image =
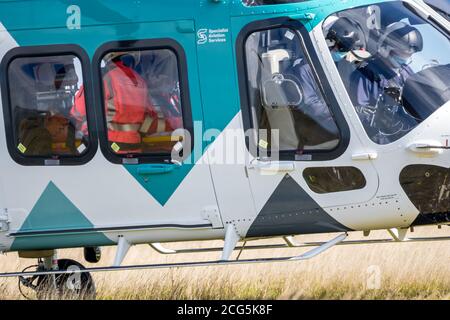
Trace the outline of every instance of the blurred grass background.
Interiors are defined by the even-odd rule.
[[[148,270],[102,273],[93,274],[97,289],[97,299],[308,299],[450,299],[450,241],[442,242],[403,243],[337,246],[311,260],[294,262],[246,265]],[[161,255],[146,245],[132,247],[123,265],[214,260],[220,258],[220,252],[176,255]],[[96,265],[86,263],[82,256],[82,249],[60,250],[59,257],[77,260],[86,266],[106,266],[111,264],[114,258],[115,247],[103,248],[102,261]],[[288,249],[252,250],[242,252],[241,259],[247,259],[261,257],[290,256],[299,254],[309,249],[303,248]],[[0,271],[17,271],[37,262],[34,260],[18,259],[16,252],[0,256]],[[17,279],[0,279],[0,299],[22,299],[17,286]],[[414,233],[408,233],[410,237],[443,236],[450,236],[450,226],[443,226],[441,230],[436,227],[416,228]],[[201,248],[224,245],[222,241],[192,242],[165,244],[170,248]],[[336,235],[330,234],[294,237],[298,241],[325,241]],[[389,238],[387,231],[375,231],[366,239]],[[250,242],[251,245],[259,243],[282,243],[283,239],[279,238]],[[362,232],[351,233],[348,240],[363,239]]]

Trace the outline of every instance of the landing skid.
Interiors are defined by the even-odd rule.
[[[335,245],[358,245],[377,244],[400,243],[426,242],[439,241],[449,241],[450,237],[416,237],[414,238],[407,238],[401,241],[396,239],[383,239],[361,240],[353,240],[343,241]],[[277,244],[245,246],[237,246],[234,250],[251,250],[274,249],[301,248],[321,246],[327,242],[314,242],[296,243],[286,239],[287,244]],[[175,254],[196,253],[215,252],[219,252],[224,249],[221,247],[202,248],[186,249],[172,249],[164,247],[161,243],[153,243],[149,245],[156,251],[161,254],[168,255]]]
[[[402,241],[391,239],[357,240],[353,240],[343,241],[349,236],[345,233],[327,242],[308,242],[300,244],[296,244],[292,239],[285,239],[286,244],[261,245],[251,246],[238,246],[234,249],[240,251],[244,250],[287,248],[294,248],[317,247],[309,251],[300,255],[296,256],[269,258],[234,260],[220,260],[196,262],[166,263],[168,264],[153,264],[122,266],[100,267],[90,268],[75,270],[56,270],[29,272],[0,273],[0,278],[11,277],[27,277],[66,274],[78,274],[96,272],[128,271],[135,270],[178,268],[216,266],[268,263],[308,260],[324,252],[334,246],[339,245],[374,244],[397,243],[406,243],[436,241],[449,241],[450,237],[445,237],[407,238]],[[175,250],[166,248],[159,244],[152,244],[151,246],[160,253],[165,254],[197,253],[223,251],[223,248],[218,247],[214,248],[185,249]]]
[[[99,272],[124,271],[136,270],[153,269],[179,268],[192,267],[218,266],[227,265],[252,264],[262,263],[281,262],[308,260],[322,253],[345,240],[349,234],[344,233],[329,241],[321,244],[320,246],[300,255],[296,256],[273,258],[250,259],[242,260],[221,260],[198,262],[168,263],[169,264],[152,264],[140,265],[122,266],[100,267],[72,270],[54,270],[30,272],[4,273],[0,273],[0,278],[9,277],[28,277],[52,275],[88,273]]]

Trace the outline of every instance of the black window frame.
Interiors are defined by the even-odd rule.
[[[92,84],[90,62],[89,56],[83,48],[77,45],[71,44],[66,44],[62,45],[53,45],[16,47],[7,52],[0,64],[0,81],[2,93],[2,98],[5,132],[8,152],[14,161],[19,164],[25,166],[77,166],[84,165],[91,161],[97,152],[98,146],[98,140],[96,126],[95,111],[92,94]],[[86,151],[81,155],[56,155],[49,158],[48,156],[28,156],[20,153],[18,150],[14,140],[13,124],[14,122],[12,110],[9,77],[9,67],[14,60],[20,58],[31,58],[48,57],[67,56],[70,55],[75,56],[80,60],[82,69],[83,85],[84,89],[89,138],[89,144]]]
[[[114,164],[128,165],[172,163],[171,155],[165,153],[145,154],[120,154],[116,153],[111,149],[108,138],[108,134],[104,104],[104,95],[103,78],[101,66],[102,59],[109,53],[114,52],[143,51],[160,50],[168,49],[173,52],[177,58],[177,62],[180,90],[182,115],[183,117],[183,129],[188,131],[190,134],[191,149],[183,150],[183,160],[190,156],[194,148],[194,129],[190,93],[188,78],[188,70],[186,54],[182,46],[176,40],[169,38],[162,38],[158,39],[126,40],[108,42],[99,47],[95,53],[92,64],[96,96],[96,105],[98,134],[100,142],[100,148],[105,158],[110,162]]]
[[[247,66],[245,45],[250,35],[256,32],[264,31],[281,28],[290,28],[299,38],[303,52],[311,67],[312,73],[319,88],[326,104],[333,116],[338,129],[340,136],[339,144],[334,148],[329,150],[305,150],[300,155],[296,150],[288,151],[279,151],[279,156],[278,160],[287,161],[327,161],[336,159],[346,152],[350,142],[350,129],[342,111],[339,103],[331,87],[308,32],[304,24],[289,17],[274,18],[256,21],[247,24],[241,31],[238,36],[236,44],[236,52],[238,72],[238,78],[242,115],[245,131],[255,129],[253,121],[249,91],[248,70]],[[246,136],[246,145],[249,152],[255,151],[250,147],[250,138]],[[252,156],[259,158],[259,147],[257,147],[258,152]]]

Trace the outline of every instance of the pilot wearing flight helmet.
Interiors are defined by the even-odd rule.
[[[421,33],[415,28],[403,22],[397,22],[388,26],[379,41],[378,53],[361,65],[359,69],[353,73],[351,78],[350,95],[361,119],[371,139],[380,144],[387,144],[393,140],[395,135],[403,131],[407,131],[416,125],[415,119],[402,108],[401,103],[402,91],[407,79],[414,73],[410,66],[414,54],[423,50],[423,39]]]
[[[342,17],[330,16],[324,23],[324,34],[333,59],[338,69],[340,75],[346,87],[349,85],[350,76],[360,63],[362,59],[359,55],[365,53],[365,49],[357,23],[346,17]]]

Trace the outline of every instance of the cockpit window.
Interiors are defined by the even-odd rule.
[[[255,6],[270,5],[285,4],[296,3],[305,2],[309,0],[242,0],[243,4],[247,6]]]
[[[378,144],[384,145],[394,142],[407,134],[443,105],[450,100],[450,44],[448,35],[431,21],[419,15],[418,11],[409,4],[400,1],[396,1],[347,10],[333,15],[325,20],[323,29],[330,51],[358,115],[370,139]]]

